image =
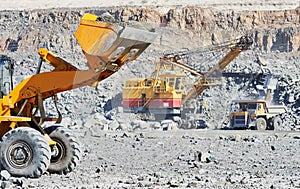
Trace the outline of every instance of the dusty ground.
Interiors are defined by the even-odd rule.
[[[80,128],[76,133],[83,146],[83,158],[76,170],[67,175],[46,174],[38,179],[27,179],[23,178],[15,179],[15,184],[9,184],[14,187],[18,186],[24,188],[77,188],[81,189],[88,188],[229,188],[300,188],[300,174],[299,157],[300,133],[274,132],[236,131],[200,130],[179,130],[171,132],[158,131],[154,132],[104,132],[96,128],[86,129]]]

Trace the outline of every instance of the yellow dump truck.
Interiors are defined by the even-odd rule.
[[[280,105],[270,105],[264,100],[233,100],[231,106],[231,107],[235,107],[232,111],[229,116],[230,122],[230,128],[237,129],[245,129],[252,128],[258,130],[275,130],[279,129],[282,125],[282,121],[280,115],[287,112],[286,106]]]
[[[38,53],[41,59],[36,69],[36,73],[24,80],[14,87],[12,82],[13,70],[13,62],[6,58],[2,58],[0,64],[1,75],[0,80],[1,91],[0,106],[0,135],[1,139],[0,148],[0,166],[14,176],[37,177],[41,176],[47,169],[50,172],[64,174],[71,172],[78,163],[80,156],[80,151],[78,143],[69,130],[61,125],[62,117],[57,108],[57,118],[46,117],[46,109],[43,104],[43,101],[48,98],[53,97],[55,105],[57,100],[57,93],[85,86],[97,86],[97,83],[103,80],[119,70],[124,64],[135,59],[149,46],[156,36],[154,33],[133,28],[125,27],[109,23],[102,22],[100,17],[90,14],[85,14],[81,20],[75,36],[79,43],[87,60],[88,69],[84,70],[79,69],[45,49],[39,49]],[[41,72],[41,67],[43,62],[46,62],[53,66],[53,71]],[[51,121],[56,122],[51,126],[46,128],[43,126],[45,121]]]

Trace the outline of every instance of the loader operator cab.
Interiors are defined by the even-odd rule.
[[[9,94],[13,87],[12,78],[14,66],[14,60],[5,55],[0,55],[0,98],[3,98],[3,96],[7,96]]]

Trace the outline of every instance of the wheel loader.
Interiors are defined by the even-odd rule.
[[[36,73],[21,81],[17,86],[13,86],[13,61],[5,56],[0,56],[0,89],[1,93],[0,104],[0,135],[1,139],[0,148],[0,169],[6,169],[12,176],[38,177],[48,170],[52,173],[66,174],[72,171],[79,162],[81,153],[78,141],[66,127],[62,126],[62,116],[56,105],[58,93],[85,86],[89,86],[93,87],[116,72],[125,64],[135,59],[152,43],[156,36],[155,33],[144,30],[127,27],[111,23],[101,21],[101,17],[91,14],[86,14],[80,19],[80,24],[75,32],[75,36],[87,60],[88,69],[81,70],[42,47],[38,52],[40,59],[36,69]],[[46,116],[46,109],[43,104],[43,100],[52,98],[57,110],[57,115],[55,118]],[[45,61],[54,67],[52,71],[41,72],[42,65]],[[53,123],[53,125],[45,127],[45,122]]]

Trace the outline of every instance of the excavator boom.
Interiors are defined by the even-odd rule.
[[[239,39],[239,41],[232,47],[231,47],[229,52],[213,67],[205,74],[203,76],[198,83],[194,84],[194,86],[192,90],[184,97],[182,102],[183,104],[191,98],[194,98],[200,95],[204,90],[210,86],[211,85],[207,85],[207,78],[209,77],[217,71],[221,72],[228,66],[230,62],[236,58],[242,51],[246,50],[252,45],[253,41],[253,39],[249,36],[244,36]]]

